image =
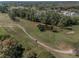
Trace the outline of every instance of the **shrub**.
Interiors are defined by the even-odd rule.
[[[40,24],[36,26],[40,29],[39,30],[43,32],[44,30],[45,32],[45,25]]]
[[[3,38],[4,36],[3,40],[0,40],[0,44],[1,42],[0,47],[1,45],[0,50],[0,57],[7,58],[15,58],[22,57],[22,56],[24,49],[21,44],[19,44],[16,40],[12,39],[10,35],[4,35]]]

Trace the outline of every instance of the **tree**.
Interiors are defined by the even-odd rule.
[[[4,4],[0,5],[0,12],[5,13],[9,12],[8,11],[8,6],[6,5],[2,5]]]
[[[50,25],[51,25],[51,31],[52,30],[56,31],[55,30],[57,31],[60,30],[56,28],[62,28],[70,26],[75,25],[79,23],[78,18],[67,16],[62,15],[57,12],[55,12],[51,10],[46,9],[44,10],[39,10],[35,8],[31,7],[26,8],[28,9],[22,8],[18,8],[12,9],[10,13],[9,12],[9,16],[15,21],[18,20],[17,17],[26,19],[27,20],[34,21],[35,22],[39,22],[43,24],[45,24],[45,26],[42,25],[40,26],[39,27],[40,30],[46,30],[46,28],[50,28],[50,27],[47,26]],[[44,27],[44,28],[43,29],[43,27]]]
[[[43,32],[44,30],[45,32],[45,25],[41,24],[38,25],[39,30]]]
[[[4,35],[4,36],[3,40],[0,40],[0,44],[1,42],[0,47],[1,45],[0,50],[0,57],[9,58],[17,58],[22,57],[22,56],[24,49],[21,44],[19,44],[16,40],[12,39],[10,35]],[[1,38],[1,37],[0,36],[0,38]]]

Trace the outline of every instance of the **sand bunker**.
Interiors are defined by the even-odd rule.
[[[74,34],[76,32],[72,31],[70,31],[65,34]]]

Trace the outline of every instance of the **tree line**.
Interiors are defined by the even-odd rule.
[[[52,10],[40,10],[33,8],[13,8],[15,9],[11,9],[9,12],[9,16],[15,21],[19,20],[16,18],[18,17],[23,18],[23,19],[32,21],[36,22],[40,22],[41,24],[40,23],[38,27],[43,30],[47,27],[47,28],[51,28],[49,29],[54,30],[54,28],[63,28],[68,26],[77,25],[78,24],[78,20],[79,18],[77,17],[65,16],[61,14],[59,14],[59,13]]]
[[[37,7],[29,6],[31,7],[25,7],[19,8],[19,6],[14,8],[10,8],[12,7],[8,8],[10,7],[6,5],[1,5],[0,7],[0,11],[3,13],[8,13],[8,14],[12,20],[17,21],[18,21],[20,20],[16,17],[22,18],[26,20],[37,22],[38,22],[42,23],[38,25],[38,28],[42,31],[44,31],[46,29],[50,30],[55,31],[59,30],[59,28],[63,28],[68,26],[77,25],[79,21],[78,20],[79,18],[77,17],[65,16],[62,14],[58,14],[60,13],[56,12],[53,10],[49,8],[38,9],[42,7],[35,8]]]

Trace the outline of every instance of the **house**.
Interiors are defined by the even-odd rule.
[[[67,11],[61,11],[60,14],[62,14],[66,16],[79,16],[79,14],[75,12]]]

